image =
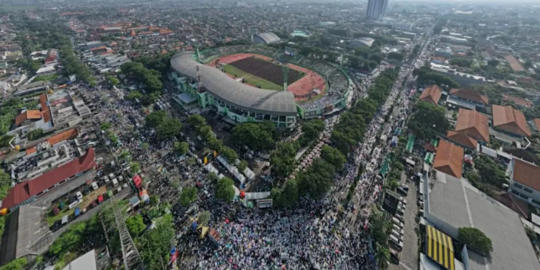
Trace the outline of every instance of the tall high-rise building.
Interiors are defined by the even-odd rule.
[[[385,16],[386,10],[389,0],[368,0],[367,13],[367,17],[370,19],[378,20],[383,18]]]

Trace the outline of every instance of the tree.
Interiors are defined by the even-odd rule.
[[[156,222],[156,228],[148,231],[138,238],[137,246],[144,265],[149,269],[164,269],[166,264],[170,259],[170,248],[174,245],[175,235],[175,231],[173,227],[173,219],[171,214],[167,214]]]
[[[0,270],[24,270],[27,263],[27,259],[23,257],[24,258],[19,258],[11,261],[7,264],[1,267]]]
[[[462,227],[458,229],[458,239],[461,243],[466,245],[470,248],[484,255],[486,255],[493,251],[492,240],[486,236],[482,231],[476,228],[468,227]]]
[[[461,67],[465,67],[469,68],[472,64],[474,62],[470,59],[461,57],[455,57],[451,58],[450,61],[449,61],[451,65],[455,65]]]
[[[304,192],[313,198],[318,199],[323,197],[330,189],[333,183],[335,175],[335,169],[330,163],[326,162],[320,158],[316,158],[313,162],[311,166],[303,173],[300,175],[299,180],[300,190]]]
[[[138,237],[146,228],[142,215],[138,214],[136,214],[136,215],[128,217],[125,222],[129,232],[130,232],[130,235],[134,238]]]
[[[294,169],[295,161],[296,163],[295,157],[297,150],[297,145],[293,143],[287,142],[282,143],[278,143],[276,149],[272,153],[270,159],[272,166],[272,171],[271,171],[274,176],[279,178],[283,178],[289,175]]]
[[[297,181],[293,179],[287,181],[279,199],[279,205],[286,207],[290,207],[291,206],[297,202],[299,198],[299,193]]]
[[[498,66],[500,62],[498,60],[494,59],[490,60],[486,63],[490,66],[495,67],[497,67]]]
[[[387,269],[389,265],[389,261],[391,258],[390,250],[386,247],[378,243],[376,245],[376,249],[375,258],[377,262],[379,269]]]
[[[123,151],[119,156],[120,159],[124,160],[131,161],[131,156],[130,152],[126,151]]]
[[[236,144],[241,145],[246,145],[251,149],[256,151],[263,150],[271,149],[274,145],[275,128],[275,124],[269,121],[263,122],[247,122],[239,124],[235,126],[231,133],[232,139]]]
[[[415,104],[413,109],[413,113],[411,119],[408,124],[409,129],[416,134],[417,137],[421,139],[431,139],[435,137],[439,134],[445,134],[448,129],[450,125],[448,121],[445,116],[445,113],[443,108],[433,104],[424,101],[420,101]]]
[[[234,183],[230,178],[224,177],[220,179],[219,178],[216,188],[216,198],[222,200],[227,201],[227,202],[231,201],[234,197],[235,192],[233,187]]]
[[[206,119],[200,115],[196,114],[190,115],[187,119],[188,124],[192,125],[196,129],[197,129],[201,126],[207,125],[206,124]]]
[[[490,157],[484,155],[480,155],[479,157],[475,159],[475,168],[478,170],[479,174],[483,181],[499,187],[506,182],[505,169]]]
[[[325,127],[325,126],[324,122],[320,119],[314,119],[316,120],[307,121],[302,124],[302,134],[299,139],[299,142],[302,147],[309,145],[310,143],[319,137],[322,131],[324,131]]]
[[[100,129],[105,131],[110,129],[112,126],[112,124],[108,122],[102,122],[100,126]]]
[[[126,97],[126,99],[131,100],[133,101],[137,99],[140,100],[143,98],[143,94],[139,91],[135,90],[131,91],[130,91]]]
[[[158,138],[163,139],[169,139],[180,134],[182,128],[182,124],[181,123],[178,119],[172,118],[166,118],[162,123],[157,126],[156,130]]]
[[[209,223],[211,219],[211,215],[209,211],[204,211],[199,215],[198,220],[199,224],[205,226]]]
[[[192,202],[196,200],[197,196],[197,188],[193,187],[185,187],[182,191],[180,195],[180,200],[181,204],[185,207],[189,206]]]
[[[121,81],[117,80],[119,79],[113,76],[109,75],[107,76],[106,77],[106,78],[109,82],[110,84],[115,86],[121,83],[119,82]]]
[[[180,155],[184,155],[188,153],[189,151],[189,144],[186,142],[175,142],[174,145],[174,152]]]
[[[27,138],[31,141],[35,140],[43,136],[43,130],[41,128],[37,128],[27,133]]]
[[[231,148],[225,146],[225,147],[222,148],[220,155],[224,157],[230,164],[234,164],[234,163],[238,157],[237,153]]]
[[[243,160],[241,161],[240,162],[238,166],[239,171],[242,172],[246,169],[248,164],[247,165],[247,161]]]
[[[133,174],[135,174],[139,172],[141,167],[140,168],[140,164],[137,162],[132,162],[130,166],[130,172]]]
[[[213,150],[219,153],[220,153],[223,148],[223,142],[215,137],[211,139],[207,142],[208,147]]]
[[[167,117],[166,112],[164,111],[154,111],[146,116],[145,120],[145,124],[149,127],[154,128],[160,125]]]
[[[141,146],[144,151],[148,150],[150,146],[149,143],[145,143],[147,142],[143,143],[142,144]]]
[[[321,158],[327,162],[333,165],[336,170],[340,172],[343,168],[346,162],[346,158],[340,151],[335,148],[325,145],[322,147],[321,154]]]

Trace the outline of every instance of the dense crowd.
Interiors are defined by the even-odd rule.
[[[197,254],[199,259],[181,267],[189,269],[333,269],[376,269],[376,264],[370,252],[369,238],[366,233],[360,230],[352,234],[346,229],[340,229],[336,222],[337,213],[333,209],[333,203],[328,200],[316,201],[303,199],[297,209],[287,210],[271,210],[264,212],[256,212],[243,208],[232,209],[229,216],[221,217],[221,222],[213,225],[220,235],[220,244],[217,248],[212,242],[208,241],[197,249]],[[193,237],[189,239],[191,245],[195,247],[197,239]]]

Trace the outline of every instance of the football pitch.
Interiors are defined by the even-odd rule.
[[[243,77],[246,83],[256,87],[259,87],[263,89],[272,90],[283,90],[283,86],[278,85],[266,80],[238,69],[231,65],[224,65],[223,70],[228,74],[239,78]]]

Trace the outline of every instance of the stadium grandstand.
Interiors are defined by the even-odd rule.
[[[282,40],[275,34],[271,32],[269,32],[265,33],[253,34],[252,39],[253,43],[258,44],[270,44],[278,42]]]
[[[174,100],[184,107],[191,105],[203,110],[211,108],[215,108],[219,114],[226,116],[225,120],[234,123],[268,120],[275,122],[279,128],[290,128],[295,125],[297,116],[307,119],[329,114],[339,111],[347,107],[347,103],[353,91],[353,86],[352,82],[344,71],[338,67],[322,61],[312,59],[296,54],[287,56],[285,51],[262,45],[237,45],[207,49],[203,51],[189,51],[177,53],[171,60],[172,71],[168,76],[175,82],[180,93]],[[224,72],[223,66],[228,65],[224,59],[235,61],[258,55],[266,61],[279,65],[290,74],[294,70],[301,72],[303,77],[299,78],[288,78],[289,85],[284,87],[288,91],[262,89],[254,84],[248,85],[242,76],[236,77]]]

